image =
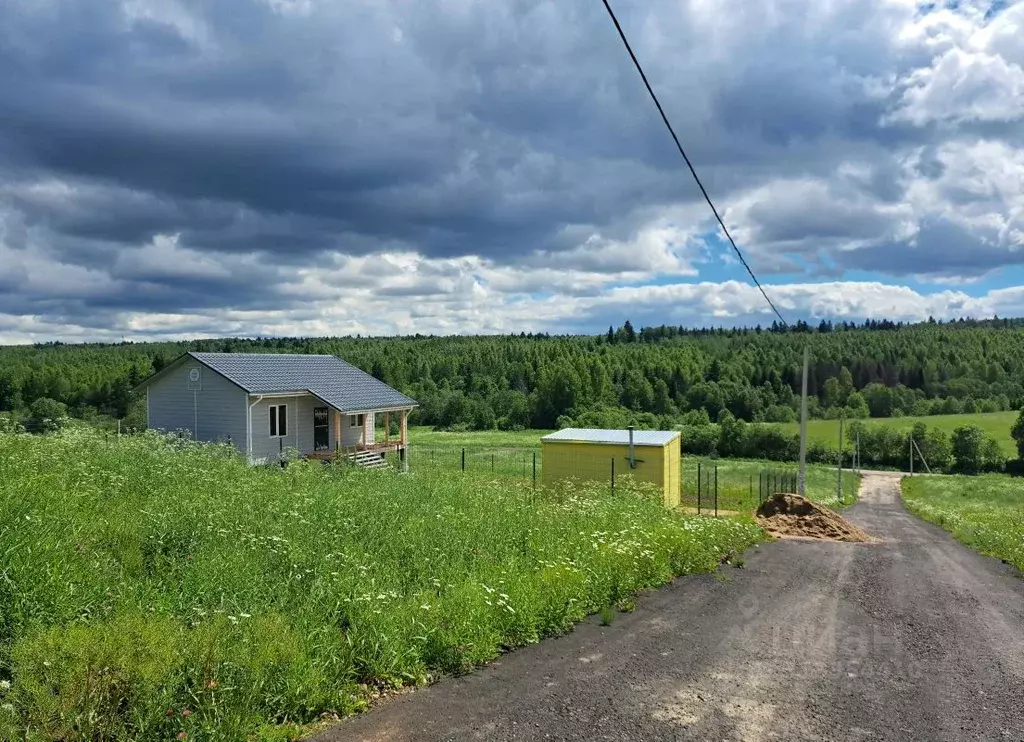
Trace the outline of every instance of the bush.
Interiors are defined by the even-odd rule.
[[[797,419],[795,411],[791,407],[783,405],[774,405],[767,408],[764,413],[764,421],[771,423],[784,423],[793,422]]]
[[[707,424],[694,426],[686,425],[681,426],[682,452],[689,455],[708,456],[718,456],[717,450],[720,434],[718,425]]]
[[[29,412],[32,417],[43,420],[59,420],[66,417],[68,413],[67,406],[63,403],[46,397],[42,397],[35,400],[29,407]]]
[[[986,471],[1000,471],[1005,467],[1006,459],[998,442],[983,432],[978,426],[968,425],[955,429],[952,436],[952,442],[953,467],[958,473],[975,474]]]

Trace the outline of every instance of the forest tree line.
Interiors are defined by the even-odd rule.
[[[797,419],[803,348],[810,347],[809,390],[810,417],[855,419],[997,411],[1024,407],[1024,320],[932,322],[911,325],[875,320],[859,325],[822,323],[815,328],[801,323],[790,328],[700,329],[665,326],[635,329],[628,323],[597,336],[553,336],[546,334],[465,337],[204,339],[184,342],[65,345],[60,343],[0,347],[0,411],[25,416],[63,411],[85,420],[122,419],[140,425],[145,408],[130,389],[185,351],[330,353],[338,356],[419,400],[411,423],[456,429],[551,429],[567,423],[616,428],[629,423],[663,428],[714,423],[730,418],[747,422],[787,422]]]

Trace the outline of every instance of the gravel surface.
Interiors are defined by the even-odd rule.
[[[361,740],[942,740],[1024,741],[1024,582],[1015,570],[960,546],[944,532],[909,515],[900,504],[897,476],[866,473],[858,504],[844,514],[881,542],[876,544],[782,541],[749,550],[745,569],[725,568],[718,575],[690,576],[640,599],[635,613],[619,615],[610,627],[590,619],[569,635],[513,652],[474,674],[392,698],[364,714],[342,722],[314,739],[322,742]]]

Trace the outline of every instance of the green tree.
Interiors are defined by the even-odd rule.
[[[972,425],[957,427],[952,434],[952,451],[955,469],[960,472],[971,474],[981,472],[984,466],[984,453],[983,449],[985,441],[983,432],[978,426]]]
[[[893,395],[892,390],[880,383],[873,383],[864,388],[863,395],[868,407],[871,417],[891,417],[893,412]]]
[[[854,385],[852,375],[849,369],[844,366],[840,371],[838,379],[841,404],[847,404],[847,398],[854,391]]]
[[[986,435],[982,448],[982,465],[984,470],[996,472],[1002,471],[1005,467],[1007,462],[1007,458],[1002,449],[998,441],[991,437]]]
[[[650,410],[654,404],[655,392],[647,378],[638,369],[632,369],[627,373],[622,393],[622,406],[638,411]],[[667,387],[666,389],[666,401],[667,399]]]
[[[1011,435],[1016,444],[1018,455],[1018,459],[1024,461],[1024,409],[1022,409],[1017,418],[1011,430]]]
[[[48,420],[57,421],[67,416],[67,405],[61,402],[45,397],[37,398],[30,406],[29,411],[31,417],[41,420]]]
[[[745,441],[746,423],[737,419],[727,410],[723,410],[719,419],[719,426],[720,430],[718,448],[718,454],[727,457],[742,457],[745,452]]]
[[[830,377],[825,381],[824,388],[824,405],[826,409],[836,407],[840,407],[844,404],[845,400],[842,394],[839,380],[834,377]]]
[[[919,447],[929,466],[936,471],[949,469],[952,462],[952,447],[950,439],[941,429],[936,427],[928,430],[923,442],[919,441]]]
[[[673,405],[667,384],[664,380],[659,378],[653,383],[653,411],[657,414],[661,415],[670,414],[673,410]]]
[[[862,394],[858,392],[853,392],[847,398],[847,403],[845,409],[847,418],[852,419],[864,419],[870,417],[870,411],[866,402]]]

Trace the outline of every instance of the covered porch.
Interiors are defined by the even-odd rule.
[[[387,453],[398,453],[403,471],[407,470],[408,426],[408,415],[412,408],[398,408],[379,410],[340,410],[330,406],[330,415],[322,407],[314,411],[314,450],[304,456],[308,459],[331,461],[338,459],[348,459],[364,465],[381,460]],[[398,421],[398,433],[393,437],[391,431],[394,420]],[[383,424],[381,430],[377,429],[378,417]],[[343,429],[345,425],[349,426],[348,430]]]

